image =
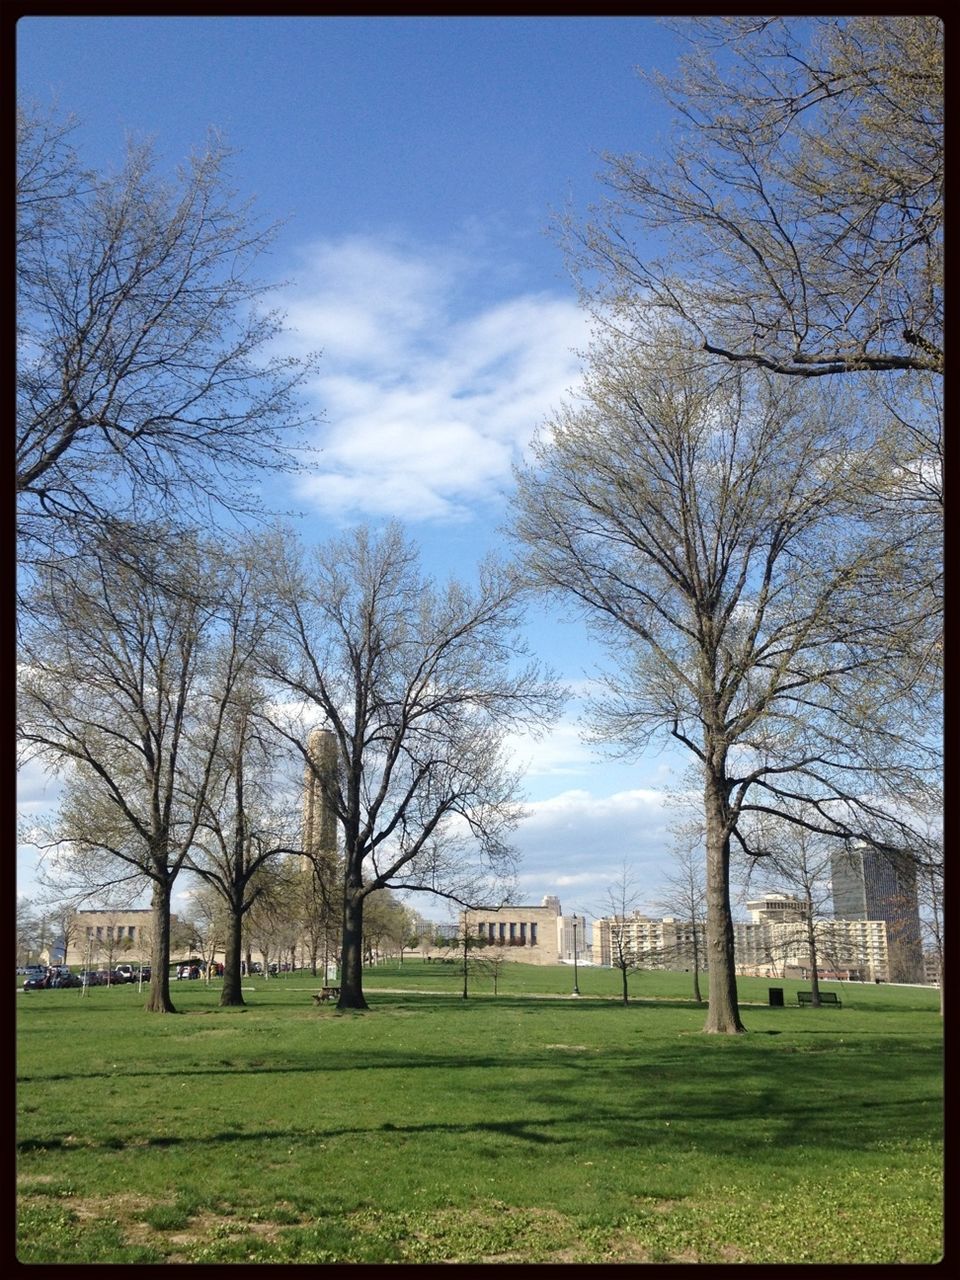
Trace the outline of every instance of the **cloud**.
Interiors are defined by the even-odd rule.
[[[585,770],[596,764],[597,754],[595,749],[582,741],[582,732],[578,724],[569,720],[561,720],[545,733],[513,733],[507,737],[505,748],[514,765],[522,769],[526,780],[571,776],[582,777]]]
[[[54,810],[59,801],[63,787],[63,780],[39,760],[34,759],[24,762],[17,771],[17,809],[22,818],[26,819],[43,815]]]
[[[511,481],[511,464],[521,456],[537,426],[579,380],[580,364],[573,350],[586,344],[586,320],[572,299],[542,292],[490,298],[495,269],[480,258],[448,249],[418,249],[393,241],[353,236],[309,246],[297,288],[281,297],[297,349],[322,349],[321,371],[309,390],[324,418],[315,440],[322,453],[311,473],[300,479],[298,496],[329,517],[396,516],[410,520],[465,520],[475,505],[495,501]]]
[[[625,861],[640,884],[643,898],[653,901],[664,873],[669,869],[671,845],[669,824],[673,815],[664,792],[646,788],[620,791],[602,797],[583,789],[572,789],[528,806],[528,815],[515,834],[514,843],[521,857],[518,883],[523,901],[538,901],[547,894],[568,890],[561,897],[565,911],[602,914],[604,892],[617,878]]]

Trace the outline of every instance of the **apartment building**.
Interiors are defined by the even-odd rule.
[[[806,904],[789,894],[768,894],[747,904],[752,920],[734,923],[735,968],[738,974],[748,976],[805,976],[809,971],[809,958]],[[655,919],[638,912],[627,918],[612,916],[594,922],[594,963],[606,966],[615,965],[618,946],[627,949],[642,969],[689,969],[694,963],[694,925],[672,917]],[[820,970],[866,981],[891,980],[886,923],[881,920],[838,920],[820,919],[813,922]],[[697,927],[699,955],[703,963],[706,953],[703,925]]]

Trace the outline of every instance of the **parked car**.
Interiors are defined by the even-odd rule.
[[[27,978],[38,978],[43,976],[46,972],[46,967],[38,964],[31,964],[23,966],[17,968],[17,975]]]
[[[25,978],[23,985],[23,990],[26,991],[44,989],[48,988],[50,984],[49,975],[45,969],[41,973]]]
[[[121,963],[116,966],[114,973],[116,981],[121,982],[131,983],[136,981],[138,969],[132,965],[127,963]]]
[[[99,978],[96,971],[88,970],[81,970],[78,975],[82,985],[87,986],[94,986],[99,985]]]
[[[49,980],[48,985],[54,988],[58,988],[62,987],[66,988],[79,987],[81,984],[79,977],[72,972],[68,966],[52,966],[49,971]]]

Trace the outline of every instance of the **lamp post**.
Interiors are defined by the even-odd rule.
[[[580,995],[578,984],[577,953],[577,918],[574,913],[573,922],[573,950],[574,972],[574,982],[572,994],[576,997]]]

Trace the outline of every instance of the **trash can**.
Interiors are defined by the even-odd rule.
[[[769,1003],[770,1007],[784,1007],[784,992],[782,988],[769,988]]]

